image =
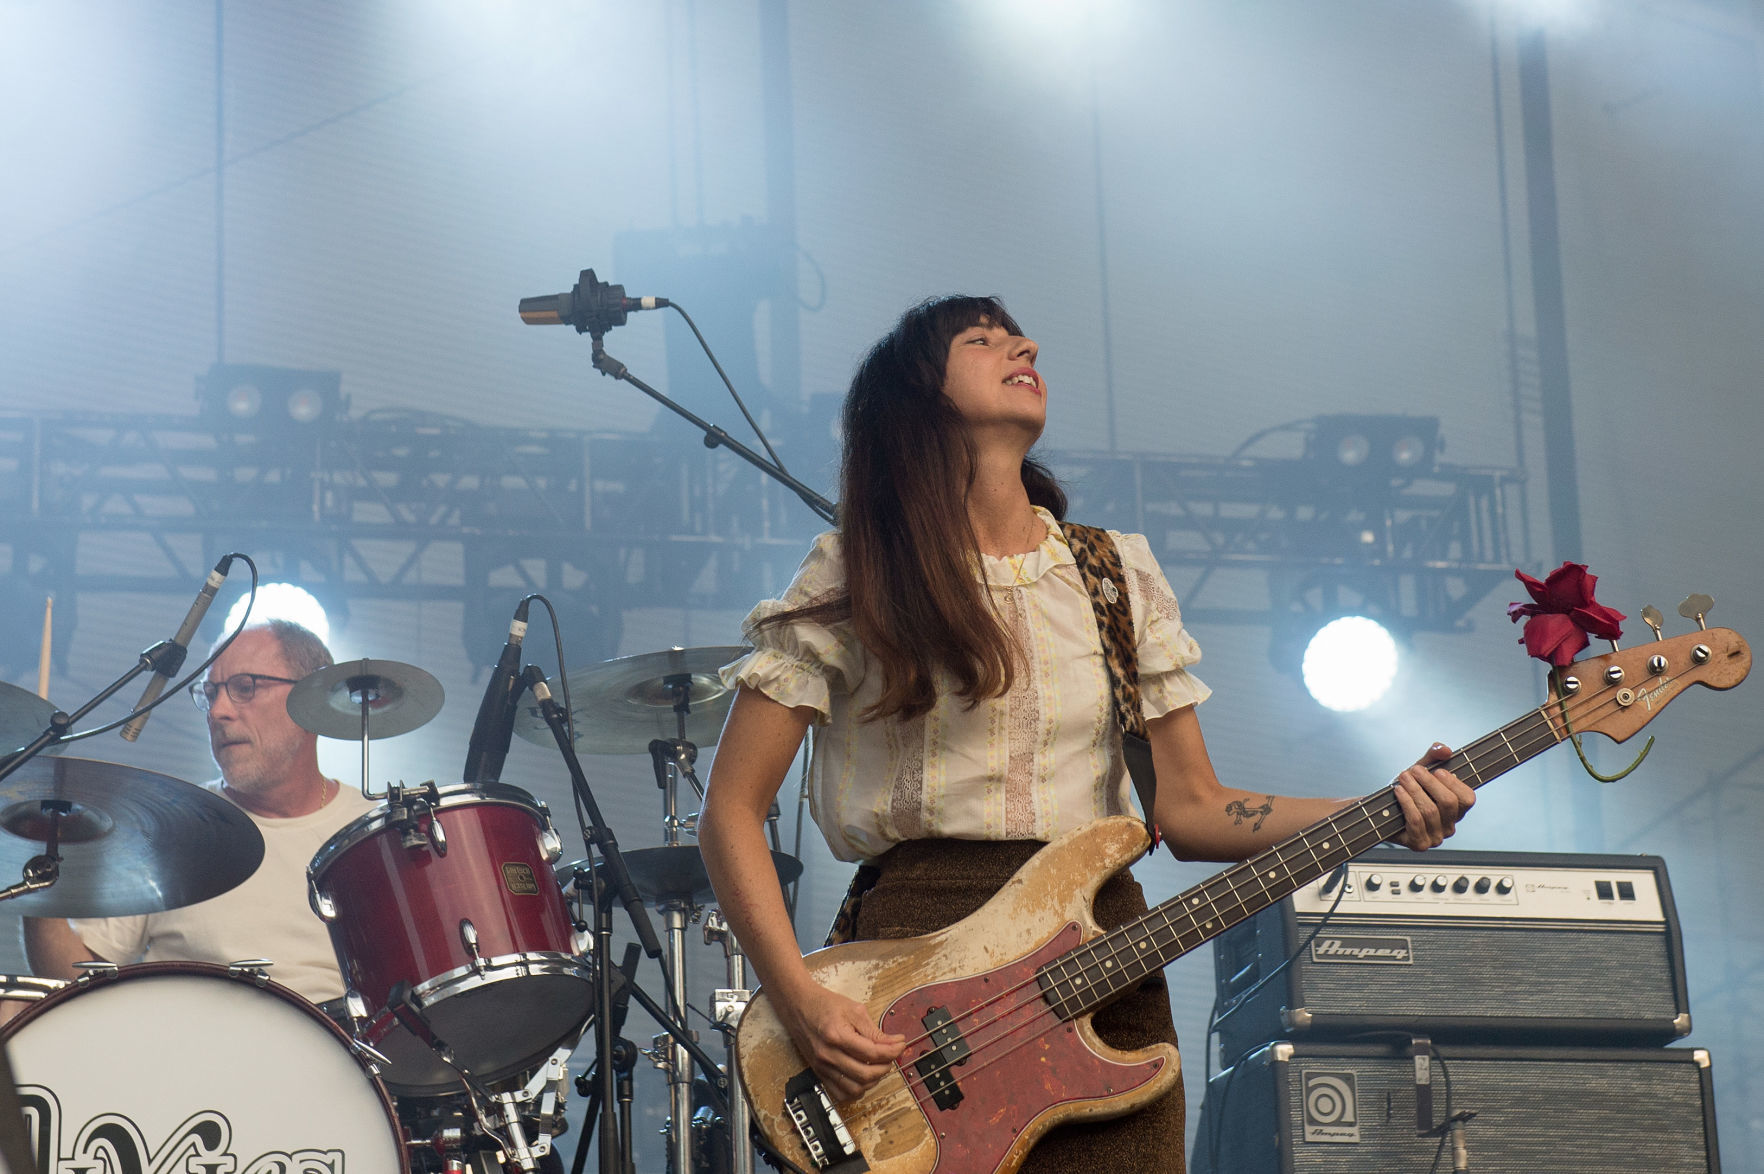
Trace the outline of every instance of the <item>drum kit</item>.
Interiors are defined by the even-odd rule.
[[[727,985],[716,990],[710,1018],[731,1030],[747,1000],[745,961],[713,898],[679,786],[704,794],[694,767],[699,747],[715,743],[732,697],[716,673],[745,649],[707,646],[624,657],[569,676],[567,712],[540,685],[520,698],[512,733],[563,749],[591,856],[568,864],[546,805],[512,784],[479,782],[370,789],[370,743],[420,728],[442,709],[443,688],[428,672],[396,661],[354,660],[315,672],[288,690],[288,715],[317,736],[361,742],[363,794],[376,805],[330,837],[306,868],[310,907],[327,926],[348,994],[321,1009],[271,979],[271,961],[87,963],[76,981],[7,978],[3,995],[26,1006],[0,1032],[38,1169],[320,1174],[391,1171],[505,1172],[565,1169],[552,1141],[563,1132],[570,1054],[593,1031],[596,1069],[574,1081],[588,1105],[581,1147],[598,1125],[601,1171],[630,1170],[632,1075],[637,1049],[618,1036],[631,998],[666,1028],[647,1052],[669,1084],[668,1167],[673,1173],[750,1174],[753,1156],[732,1047],[718,1065],[680,1021],[688,1002],[686,928],[703,916],[706,942],[722,946]],[[23,878],[0,894],[10,910],[30,917],[117,917],[161,912],[223,894],[255,873],[265,849],[253,822],[216,792],[157,773],[95,760],[46,755],[16,765],[0,784],[0,878]],[[576,754],[650,754],[662,797],[664,843],[621,854],[600,821]],[[666,945],[654,944],[669,986],[664,1007],[633,981],[639,946],[611,961],[611,909],[625,878],[640,941],[656,942],[637,902],[661,913]],[[0,745],[22,745],[60,713],[33,693],[0,684]],[[781,884],[796,880],[801,863],[775,850]]]

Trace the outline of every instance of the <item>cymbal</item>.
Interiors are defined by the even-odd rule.
[[[689,900],[694,904],[703,904],[715,898],[699,849],[693,844],[658,846],[625,851],[623,855],[635,886],[647,902],[659,904],[672,900]],[[774,850],[771,854],[781,885],[787,885],[800,876],[803,866],[796,857]],[[579,860],[557,868],[556,873],[561,887],[568,888],[585,869],[586,861]],[[606,866],[602,861],[596,867],[603,870]]]
[[[306,676],[289,691],[286,708],[298,725],[323,737],[358,741],[362,736],[361,703],[364,692],[368,698],[368,737],[374,739],[396,736],[420,728],[439,713],[444,701],[444,689],[435,677],[419,667],[395,661],[362,659],[339,663]]]
[[[717,671],[751,650],[740,645],[669,649],[610,660],[567,676],[577,752],[595,754],[647,754],[651,740],[678,737],[678,720],[674,710],[676,681],[690,690],[685,738],[701,748],[716,743],[734,694],[722,684]],[[516,718],[515,732],[528,741],[551,746],[555,738],[529,694],[523,698]],[[562,690],[553,688],[553,696],[562,702]]]
[[[0,756],[30,743],[48,728],[50,718],[56,707],[50,702],[23,688],[0,681]]]
[[[265,852],[261,834],[245,812],[210,790],[170,776],[125,765],[79,758],[38,756],[0,783],[0,886],[16,883],[26,862],[43,852],[51,820],[42,808],[47,801],[69,805],[58,822],[59,877],[50,887],[0,903],[0,909],[36,917],[111,917],[159,912],[203,901],[232,889],[254,874]]]

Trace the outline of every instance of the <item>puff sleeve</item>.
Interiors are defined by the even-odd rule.
[[[1113,534],[1126,571],[1137,636],[1138,669],[1145,715],[1149,719],[1204,701],[1212,691],[1188,669],[1202,658],[1199,646],[1183,626],[1176,597],[1142,534]]]
[[[743,630],[754,651],[720,670],[726,686],[744,685],[787,707],[811,706],[817,713],[817,723],[825,723],[831,717],[833,693],[851,693],[862,679],[863,653],[847,623],[830,626],[801,622],[757,628],[761,619],[824,599],[844,587],[844,567],[837,533],[827,532],[817,538],[782,597],[760,602],[743,621]]]

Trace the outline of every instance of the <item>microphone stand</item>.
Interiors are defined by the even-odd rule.
[[[52,713],[46,729],[28,744],[0,760],[0,782],[4,780],[48,747],[63,742],[73,726],[144,672],[162,672],[175,676],[187,652],[173,641],[165,639],[142,652],[136,664],[71,715],[58,709]],[[45,852],[25,862],[20,881],[0,890],[0,901],[48,888],[58,880],[60,859],[57,850],[58,824],[61,816],[69,813],[72,805],[58,800],[43,800],[40,807],[50,819],[50,830]]]
[[[721,427],[707,422],[630,373],[628,367],[605,351],[603,342],[604,331],[592,332],[592,365],[603,374],[628,383],[700,430],[707,448],[723,447],[791,490],[814,512],[829,524],[836,524],[835,509],[832,503],[779,466],[734,439]]]
[[[605,862],[605,883],[600,880],[601,869],[595,868],[596,1042],[600,1101],[599,1142],[600,1170],[619,1170],[616,1074],[613,1060],[616,1044],[612,974],[612,897],[617,896],[626,908],[645,953],[659,961],[664,955],[611,829],[603,819],[567,731],[561,708],[548,700],[540,708],[565,761],[573,787],[589,822],[586,836],[590,850],[598,849]],[[718,1071],[716,1063],[692,1038],[691,1032],[632,982],[627,988],[658,1024],[712,1072]],[[721,1077],[709,1084],[720,1109],[726,1110],[723,1085],[726,1079]]]

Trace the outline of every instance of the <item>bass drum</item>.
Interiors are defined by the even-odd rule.
[[[202,963],[150,963],[91,973],[42,997],[1,1031],[41,1170],[158,1171],[228,1171],[234,1174],[382,1174],[406,1169],[404,1146],[391,1102],[382,1083],[353,1052],[348,1037],[316,1008],[292,991],[260,976]]]

